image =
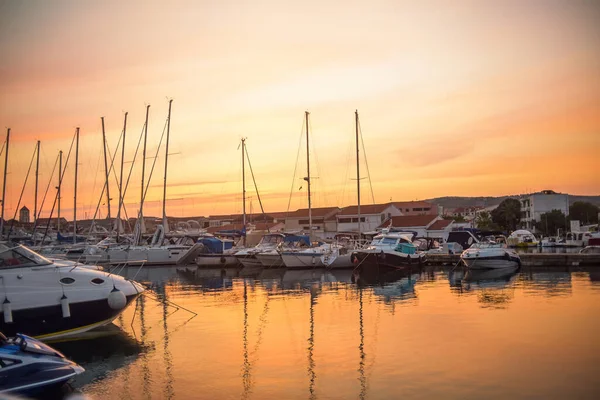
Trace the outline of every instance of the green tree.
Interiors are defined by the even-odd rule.
[[[558,229],[564,229],[567,224],[566,219],[567,219],[563,212],[555,209],[550,212],[544,213],[540,216],[541,220],[535,224],[536,228],[543,232],[547,236],[555,235]]]
[[[589,202],[577,201],[570,206],[569,211],[569,218],[572,220],[579,220],[583,224],[591,224],[598,223],[598,214],[600,210],[599,207]]]
[[[475,223],[477,228],[484,230],[491,230],[492,228],[493,223],[492,218],[490,213],[486,211],[483,211],[478,213],[475,219]]]
[[[493,222],[506,231],[516,230],[521,218],[521,202],[517,199],[511,198],[507,198],[500,203],[496,209],[492,210],[491,217]]]

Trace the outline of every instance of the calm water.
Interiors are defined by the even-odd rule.
[[[87,369],[73,384],[74,390],[94,399],[194,399],[303,399],[482,398],[495,399],[518,398],[599,398],[600,394],[600,268],[577,272],[562,270],[524,270],[503,276],[464,276],[463,272],[435,269],[385,276],[362,276],[355,285],[351,271],[217,270],[173,268],[143,268],[135,278],[153,288],[117,320],[113,328],[85,340],[53,344]],[[133,278],[138,268],[129,268],[121,273]]]

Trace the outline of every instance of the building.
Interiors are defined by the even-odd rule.
[[[423,201],[407,201],[405,202],[395,202],[389,203],[394,205],[402,214],[400,215],[439,215],[440,213],[436,204],[431,203]]]
[[[382,224],[385,220],[395,216],[403,215],[397,207],[392,203],[380,204],[361,205],[360,216],[360,232],[366,232],[373,231]],[[358,232],[359,228],[358,213],[358,206],[354,205],[342,208],[340,212],[336,215],[337,227],[337,232]]]
[[[30,210],[25,206],[24,206],[20,209],[19,214],[19,222],[22,223],[29,223],[30,221]]]
[[[402,216],[393,216],[382,223],[378,228],[381,229],[386,228],[393,229],[397,231],[408,231],[415,232],[417,237],[427,237],[445,239],[448,233],[452,228],[453,220],[445,220],[436,215],[404,215]]]
[[[554,210],[560,210],[565,216],[569,216],[569,199],[568,194],[557,193],[551,190],[545,190],[540,192],[521,196],[520,198],[521,206],[521,227],[530,230],[535,231],[535,223],[541,221],[541,215]]]
[[[331,222],[331,218],[341,211],[339,207],[322,207],[320,208],[312,208],[312,213],[311,211],[313,234],[322,238],[335,235],[335,231],[328,231],[333,225],[329,222],[326,225],[326,220]],[[303,208],[290,213],[288,215],[285,219],[285,230],[289,232],[302,231],[309,232],[309,227],[308,208]]]

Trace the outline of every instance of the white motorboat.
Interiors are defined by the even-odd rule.
[[[233,266],[240,264],[235,256],[237,249],[233,247],[234,243],[232,239],[222,239],[214,237],[205,237],[198,240],[202,247],[198,252],[195,261],[198,266],[205,267],[213,267],[218,266],[222,267]]]
[[[530,231],[524,230],[516,230],[511,233],[507,239],[507,244],[511,247],[537,247],[539,244],[538,240],[535,237]]]
[[[284,267],[285,265],[282,258],[281,253],[287,251],[293,251],[299,248],[305,248],[310,246],[310,238],[306,235],[302,235],[286,234],[283,241],[274,248],[268,249],[255,254],[256,257],[264,267],[271,268],[275,268]]]
[[[485,242],[480,242],[474,244],[468,249],[463,252],[460,257],[461,260],[468,269],[494,269],[514,267],[518,267],[522,264],[520,258],[514,250],[508,249],[503,243]]]
[[[22,333],[42,339],[52,339],[76,334],[111,323],[126,307],[144,291],[144,287],[133,281],[102,271],[95,267],[84,267],[71,261],[56,262],[45,258],[25,247],[7,242],[0,242],[0,299],[2,299],[2,316],[0,320],[0,331],[10,336]]]
[[[364,268],[376,267],[397,268],[401,268],[413,265],[421,265],[425,262],[426,256],[426,252],[418,251],[412,243],[412,239],[414,235],[412,232],[395,232],[383,231],[382,233],[374,237],[372,243],[365,249],[354,251],[351,256],[353,262],[356,266],[360,265]]]
[[[235,253],[235,258],[245,267],[262,267],[263,264],[260,261],[256,256],[257,254],[271,250],[276,249],[280,244],[284,242],[286,235],[279,233],[270,233],[262,236],[261,240],[255,247],[243,249]]]
[[[325,267],[326,265],[323,260],[323,256],[330,250],[330,245],[326,244],[319,244],[321,245],[301,250],[289,250],[280,252],[281,258],[284,264],[287,268],[306,268]]]

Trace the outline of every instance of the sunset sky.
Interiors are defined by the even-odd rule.
[[[80,127],[78,218],[92,217],[104,183],[100,116],[104,116],[110,149],[114,151],[123,123],[123,113],[129,111],[125,162],[127,176],[143,124],[146,104],[150,104],[147,176],[167,117],[168,99],[173,99],[167,202],[169,216],[224,214],[242,212],[240,138],[246,137],[252,167],[266,211],[285,211],[292,191],[291,209],[306,207],[305,137],[301,137],[305,109],[309,111],[314,207],[356,204],[354,110],[359,110],[367,163],[361,150],[361,176],[366,178],[368,162],[375,202],[410,200],[449,195],[468,196],[514,194],[546,189],[577,194],[600,195],[600,2],[587,0],[425,1],[277,1],[30,1],[0,1],[0,128],[11,128],[5,217],[12,218],[37,139],[41,141],[40,203],[59,149],[67,153],[76,127]],[[160,148],[145,207],[145,215],[160,215],[165,152]],[[136,162],[125,201],[130,217],[139,208],[141,164]],[[68,164],[63,187],[63,216],[73,217],[73,157]],[[31,174],[21,203],[33,210],[34,178]],[[248,210],[260,211],[247,167]],[[368,179],[361,180],[363,205],[373,202]],[[41,217],[48,216],[56,190],[55,176]],[[113,175],[110,188],[114,215],[117,207],[117,185]]]

